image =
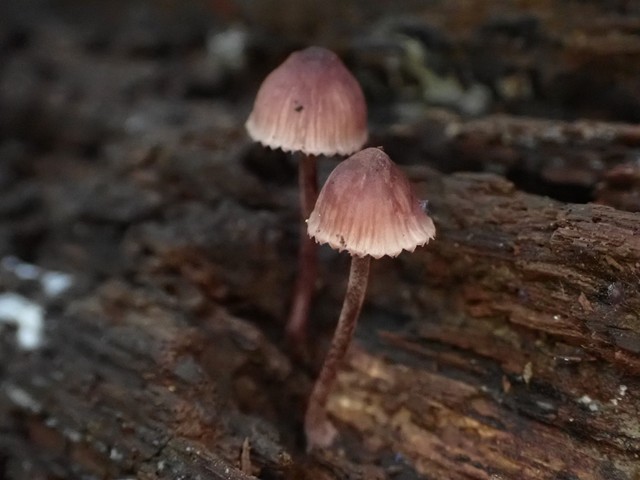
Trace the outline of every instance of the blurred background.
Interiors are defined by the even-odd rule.
[[[337,51],[363,84],[371,110],[372,143],[384,141],[400,163],[411,162],[403,152],[425,152],[424,159],[443,171],[488,170],[504,174],[524,189],[569,201],[597,200],[596,184],[606,178],[607,160],[554,154],[552,145],[545,160],[526,150],[526,141],[520,138],[517,156],[526,157],[517,163],[513,158],[513,138],[522,128],[510,122],[509,137],[486,141],[506,147],[488,157],[460,141],[455,153],[443,145],[441,130],[451,123],[440,112],[473,119],[495,113],[555,120],[587,119],[626,122],[640,122],[640,3],[632,1],[461,0],[439,1],[281,1],[273,0],[103,1],[7,0],[0,7],[0,154],[6,159],[22,148],[52,152],[62,144],[84,158],[94,157],[110,137],[121,135],[154,136],[172,135],[171,123],[180,123],[185,104],[205,108],[212,103],[233,110],[241,124],[261,80],[293,50],[315,43]],[[190,119],[206,132],[208,122],[223,121],[201,110],[200,119]],[[632,157],[616,163],[630,163],[622,176],[633,183],[636,175]],[[419,135],[400,133],[409,124]],[[396,148],[393,136],[400,137],[402,148]],[[638,204],[628,205],[621,200],[623,208],[636,209]],[[550,132],[545,143],[554,143]]]

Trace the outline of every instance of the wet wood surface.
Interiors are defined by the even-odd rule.
[[[349,258],[323,248],[308,348],[286,345],[282,332],[294,275],[297,239],[296,160],[251,144],[242,126],[261,75],[305,35],[291,26],[270,44],[261,40],[273,25],[243,3],[212,2],[207,13],[156,6],[104,18],[119,35],[84,18],[72,22],[73,2],[34,2],[31,12],[8,9],[1,22],[0,113],[0,293],[16,293],[46,309],[43,344],[35,350],[20,350],[13,325],[0,322],[0,479],[106,478],[297,479],[475,479],[634,480],[640,477],[640,247],[637,158],[640,133],[635,123],[634,71],[619,59],[637,56],[633,2],[567,3],[555,11],[542,1],[513,12],[499,2],[480,2],[486,14],[473,17],[463,9],[454,22],[446,7],[419,7],[407,35],[441,59],[447,42],[466,55],[478,45],[520,53],[501,57],[510,66],[530,60],[528,71],[545,72],[540,84],[524,96],[506,98],[516,77],[499,69],[468,82],[448,81],[468,93],[474,83],[495,89],[480,115],[471,119],[460,101],[447,104],[415,95],[415,79],[426,73],[410,62],[380,75],[379,65],[397,65],[370,54],[371,38],[381,39],[380,21],[358,26],[360,35],[347,38],[330,29],[306,34],[332,40],[362,79],[372,104],[372,144],[381,144],[406,171],[430,209],[438,230],[436,240],[413,254],[376,261],[357,337],[328,408],[342,435],[334,449],[306,454],[301,426],[306,400],[329,340],[345,289]],[[213,65],[202,46],[238,19],[256,27],[247,41],[258,68]],[[616,101],[560,101],[559,78],[575,89],[600,61],[617,70],[600,83],[612,86],[607,98],[629,98],[622,111]],[[72,287],[56,296],[15,267],[15,258],[72,276]],[[191,30],[167,20],[147,28],[142,20],[157,11],[182,19]],[[408,45],[395,34],[384,38],[388,53]],[[321,159],[319,172],[324,179],[338,159]],[[559,14],[573,13],[563,36]],[[426,77],[447,78],[437,66]]]

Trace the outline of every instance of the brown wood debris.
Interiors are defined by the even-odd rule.
[[[0,479],[250,479],[637,480],[640,476],[640,178],[640,97],[637,88],[640,12],[633,2],[464,1],[395,3],[369,2],[364,16],[359,1],[329,13],[328,3],[309,6],[319,19],[332,14],[335,22],[301,21],[306,1],[276,19],[273,3],[223,1],[125,5],[25,0],[31,8],[0,5],[0,302],[15,301],[45,322],[33,345],[24,349],[24,326],[14,318],[0,318]],[[410,176],[436,223],[438,236],[426,248],[375,262],[360,327],[328,409],[341,434],[336,447],[307,455],[301,427],[306,401],[333,329],[346,283],[348,257],[323,248],[308,349],[285,345],[282,330],[294,275],[298,216],[295,161],[250,143],[242,127],[258,82],[290,49],[311,42],[329,45],[343,54],[370,96],[372,137]],[[248,43],[236,63],[218,49],[241,38]],[[320,174],[324,179],[338,159],[320,159]]]

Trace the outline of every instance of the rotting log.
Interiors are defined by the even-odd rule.
[[[232,223],[225,229],[212,229],[205,209],[196,208],[200,215],[169,215],[142,221],[125,238],[126,274],[103,283],[89,296],[81,296],[48,320],[46,349],[26,355],[10,347],[10,335],[3,335],[1,409],[11,414],[4,429],[2,449],[12,478],[35,478],[17,474],[26,462],[38,472],[87,473],[100,477],[135,474],[143,478],[174,478],[181,475],[205,478],[244,478],[238,470],[243,441],[250,439],[252,473],[290,478],[374,478],[400,471],[432,478],[523,478],[635,479],[638,474],[640,447],[638,419],[640,401],[637,272],[640,255],[635,214],[595,205],[568,205],[520,192],[500,177],[484,174],[442,175],[419,166],[408,169],[422,194],[428,192],[438,229],[437,241],[414,254],[377,262],[357,343],[328,407],[341,426],[346,457],[322,451],[308,458],[302,455],[299,426],[312,375],[303,365],[291,362],[256,326],[268,327],[257,305],[268,305],[274,290],[259,280],[263,271],[293,268],[293,251],[275,253],[256,270],[256,257],[239,257],[232,272],[220,267],[219,248],[237,243],[244,226]],[[340,255],[326,257],[323,301],[336,309],[344,282],[339,268],[346,264]],[[232,285],[222,300],[239,306],[255,324],[230,316],[215,300],[217,283]],[[269,228],[244,237],[246,251],[263,251],[270,240]],[[238,218],[244,210],[228,207],[228,200],[210,209],[211,218]],[[234,282],[252,275],[263,288],[239,289]],[[293,211],[295,196],[285,194]]]
[[[427,157],[431,164],[444,171],[485,171],[506,177],[513,181],[519,189],[565,201],[582,202],[592,201],[630,211],[640,211],[637,153],[640,143],[640,125],[589,120],[567,121],[505,115],[488,115],[478,119],[468,119],[444,110],[431,110],[421,115],[419,120],[406,124],[400,123],[394,128],[381,132],[374,140],[385,145],[390,154],[405,157],[408,149],[412,154]]]
[[[17,350],[12,329],[0,324],[0,477],[13,479],[66,478],[267,478],[307,479],[358,478],[636,480],[640,475],[640,360],[638,215],[596,205],[567,204],[519,191],[530,187],[513,170],[565,187],[574,183],[590,190],[601,180],[628,189],[629,203],[604,202],[634,211],[636,128],[621,124],[489,116],[472,121],[436,114],[414,125],[375,124],[377,135],[429,200],[438,229],[437,241],[413,254],[376,262],[357,341],[328,408],[341,430],[341,443],[334,450],[305,455],[301,427],[304,406],[345,289],[347,258],[322,249],[322,281],[315,307],[310,361],[292,360],[279,340],[295,261],[295,168],[280,155],[248,147],[241,113],[251,100],[241,89],[259,80],[254,71],[212,73],[204,42],[212,25],[204,15],[176,27],[173,8],[141,28],[138,14],[98,15],[83,29],[35,3],[34,10],[2,4],[13,15],[1,15],[2,83],[0,93],[0,251],[75,275],[75,287],[58,298],[46,297],[36,284],[0,267],[0,289],[22,293],[47,308],[45,346],[31,353]],[[521,102],[521,111],[553,115],[559,104],[567,117],[637,118],[637,27],[632,2],[529,2],[526,12],[508,1],[422,3],[414,38],[434,33],[463,55],[444,69],[469,71],[500,93],[497,103]],[[262,49],[261,70],[295,42],[283,37],[274,49]],[[486,173],[442,175],[424,164],[451,171],[470,168],[508,175],[516,184]],[[365,78],[368,65],[346,39],[344,49]],[[425,40],[436,59],[449,62],[451,49],[440,50]],[[524,84],[523,97],[503,98],[514,84]],[[621,80],[609,84],[611,71]]]
[[[264,455],[286,464],[288,457],[277,442],[278,434],[270,425],[257,419],[248,419],[226,400],[237,383],[244,379],[237,373],[257,362],[264,382],[280,382],[291,374],[289,362],[255,328],[213,308],[202,315],[197,328],[186,321],[191,313],[160,292],[113,282],[106,283],[92,298],[74,304],[65,316],[48,318],[47,346],[37,354],[25,355],[3,345],[2,411],[12,414],[3,427],[4,433],[0,445],[5,454],[4,473],[8,478],[47,478],[52,475],[68,478],[121,478],[130,474],[140,479],[162,478],[182,478],[241,479],[256,478],[239,470],[243,439],[252,438],[253,457]]]
[[[428,181],[439,234],[433,245],[403,260],[404,267],[427,285],[412,287],[402,282],[402,294],[417,304],[411,321],[395,332],[380,324],[374,348],[356,351],[349,368],[340,378],[341,392],[333,398],[332,413],[356,428],[377,446],[379,441],[409,457],[420,472],[442,478],[554,478],[607,479],[636,477],[640,466],[637,392],[640,344],[637,289],[640,245],[636,215],[596,205],[567,205],[518,192],[507,181],[491,175],[464,174]],[[383,285],[374,281],[374,300],[391,281],[388,276]]]

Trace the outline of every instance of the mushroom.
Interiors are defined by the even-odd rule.
[[[418,246],[424,245],[435,236],[435,227],[430,217],[425,213],[424,206],[414,195],[409,180],[380,148],[368,148],[353,155],[338,165],[328,178],[318,197],[316,205],[307,222],[309,236],[317,242],[341,251],[345,250],[353,255],[346,294],[331,346],[310,397],[305,417],[305,431],[309,448],[330,446],[337,433],[326,414],[326,404],[340,364],[346,353],[355,329],[366,291],[371,257],[380,258],[386,255],[395,257],[405,250],[412,252]]]
[[[316,155],[347,155],[361,149],[367,138],[367,110],[364,95],[358,82],[334,53],[322,47],[311,47],[291,54],[282,64],[269,74],[260,87],[251,113],[246,123],[246,128],[251,138],[273,149],[279,148],[286,152],[302,152],[299,170],[301,221],[308,217],[315,203],[317,191]],[[302,222],[298,274],[286,331],[291,339],[302,340],[314,287],[317,267],[316,246],[305,234],[306,226]]]

